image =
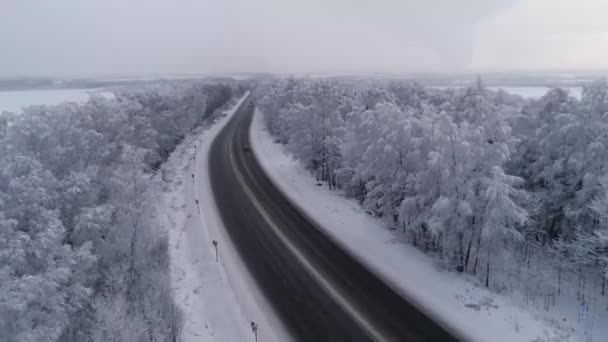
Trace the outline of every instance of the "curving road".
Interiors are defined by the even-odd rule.
[[[456,337],[395,292],[329,238],[290,203],[264,173],[249,146],[249,129],[252,119],[253,107],[250,99],[246,99],[212,144],[209,159],[212,190],[224,224],[239,253],[265,295],[294,338],[299,341],[459,341]]]

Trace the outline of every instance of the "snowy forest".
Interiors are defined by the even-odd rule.
[[[0,341],[176,341],[182,324],[182,314],[174,302],[170,288],[167,231],[152,216],[161,189],[156,172],[169,154],[190,130],[209,119],[236,94],[243,91],[236,83],[213,81],[184,81],[160,82],[154,85],[116,88],[111,98],[93,95],[86,103],[68,103],[52,106],[32,106],[17,114],[3,112],[0,116]]]
[[[404,81],[352,81],[332,79],[289,78],[265,82],[256,89],[256,104],[263,114],[270,133],[323,184],[357,201],[368,214],[381,219],[406,241],[432,257],[443,267],[469,277],[481,286],[500,293],[519,294],[524,302],[549,311],[559,302],[572,301],[580,320],[594,325],[590,312],[607,309],[605,297],[608,272],[608,84],[605,80],[587,84],[580,99],[557,87],[538,100],[527,99],[501,91],[488,90],[480,78],[469,87],[457,89],[435,89]]]

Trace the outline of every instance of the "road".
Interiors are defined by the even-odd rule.
[[[214,196],[227,232],[258,285],[293,337],[299,341],[459,341],[456,337],[398,294],[323,233],[321,229],[307,219],[297,208],[293,206],[265,174],[250,148],[249,133],[253,112],[250,99],[246,99],[212,144],[209,156],[209,172]]]

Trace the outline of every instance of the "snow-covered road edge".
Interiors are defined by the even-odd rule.
[[[283,324],[275,314],[270,305],[257,286],[253,277],[240,257],[227,232],[220,217],[211,189],[209,173],[209,154],[211,143],[235,113],[237,109],[249,95],[248,91],[224,118],[216,124],[207,133],[201,144],[197,147],[196,160],[192,173],[196,175],[195,184],[196,198],[200,201],[200,219],[202,224],[206,229],[206,233],[218,242],[219,258],[222,274],[231,288],[239,305],[244,321],[240,322],[239,327],[245,327],[247,337],[238,341],[246,341],[254,339],[249,325],[253,320],[258,326],[258,341],[287,342],[290,338]]]
[[[282,327],[257,289],[253,280],[235,250],[225,232],[214,202],[208,175],[208,153],[212,142],[248,95],[248,92],[218,120],[209,127],[198,128],[179,145],[162,168],[161,176],[164,181],[163,197],[164,207],[159,209],[164,211],[165,223],[169,230],[170,265],[173,291],[177,302],[184,313],[184,326],[181,336],[183,342],[237,342],[253,340],[249,322],[254,321],[259,325],[259,338],[263,341],[279,342],[286,341]],[[219,242],[219,263],[216,262],[215,251],[212,244],[213,239]],[[200,200],[200,216],[195,200]]]
[[[366,215],[356,203],[324,187],[315,186],[315,180],[301,165],[286,154],[282,146],[274,143],[265,127],[262,114],[256,111],[250,133],[252,148],[261,165],[269,176],[281,189],[285,195],[305,213],[316,221],[338,242],[344,246],[398,291],[416,299],[418,305],[455,329],[462,335],[474,341],[486,342],[493,341],[507,342],[526,341],[572,341],[566,327],[560,328],[554,324],[549,324],[527,311],[513,304],[509,298],[492,293],[452,273],[437,270],[431,259],[407,244],[400,243],[396,235],[386,229],[381,222]]]

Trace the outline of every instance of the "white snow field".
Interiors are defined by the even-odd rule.
[[[494,87],[490,86],[489,89],[497,91],[498,90],[502,90],[508,93],[518,95],[530,99],[538,99],[545,95],[551,88],[545,87],[533,87],[527,86],[518,87],[514,86],[508,87],[496,86]],[[564,89],[568,90],[572,96],[580,100],[582,96],[582,87],[561,87]]]
[[[488,86],[488,89],[495,91],[502,90],[506,92],[514,95],[518,95],[524,98],[529,99],[538,99],[545,95],[551,88],[547,87],[533,86]],[[580,100],[582,96],[582,87],[575,87],[563,86],[565,87],[560,87],[569,91],[571,95]],[[444,89],[458,88],[462,88],[462,86],[429,86],[429,88]],[[464,84],[468,84],[468,80],[467,82]]]
[[[314,186],[317,182],[304,167],[288,155],[281,145],[274,143],[265,126],[262,113],[256,112],[250,132],[252,148],[266,172],[288,197],[323,228],[338,242],[374,271],[396,290],[414,300],[416,304],[472,341],[486,342],[551,341],[576,341],[569,324],[556,317],[516,305],[510,298],[493,293],[454,273],[439,270],[427,256],[399,238],[394,232],[388,230],[382,222],[367,215],[357,203],[323,186]]]
[[[259,341],[277,342],[290,341],[278,319],[273,314],[227,236],[213,200],[208,174],[208,152],[212,141],[245,98],[246,93],[227,114],[210,127],[200,128],[182,142],[170,157],[163,170],[161,175],[165,181],[164,198],[164,205],[169,233],[172,282],[177,301],[184,313],[185,319],[182,335],[182,342],[232,342],[253,341],[254,337],[250,329],[250,322],[254,321],[259,325],[258,336]],[[219,262],[217,262],[212,240],[218,241]],[[199,199],[200,215],[195,200]],[[195,177],[193,183],[192,173]]]
[[[5,111],[20,113],[23,107],[34,105],[52,105],[59,104],[63,102],[85,102],[90,98],[90,94],[93,93],[103,96],[112,96],[111,93],[100,90],[86,89],[40,89],[36,90],[4,91],[0,91],[0,112]]]

